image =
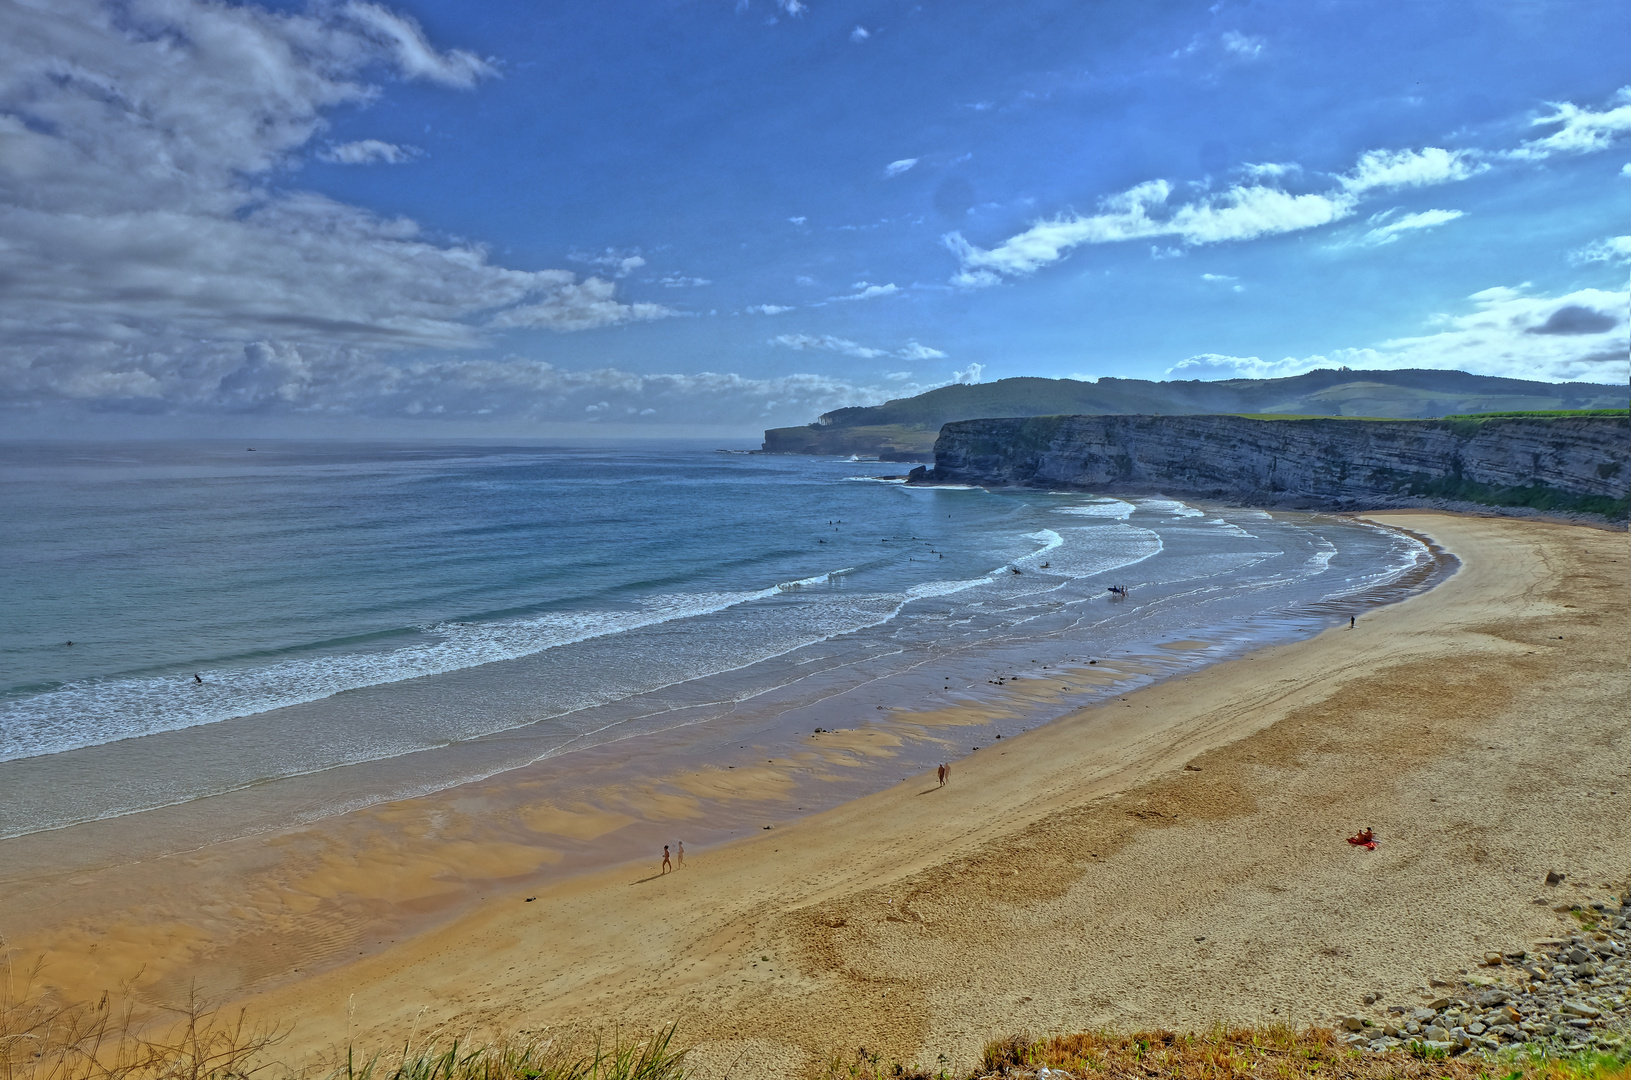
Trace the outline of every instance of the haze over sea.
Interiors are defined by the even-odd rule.
[[[1156,646],[1196,638],[1211,648],[1171,652],[1165,671],[1320,627],[1427,561],[1426,548],[1405,535],[1333,517],[1060,492],[912,489],[884,478],[905,468],[885,463],[721,453],[686,447],[305,443],[185,443],[0,445],[0,688],[0,837],[300,781],[300,793],[242,830],[442,788],[549,756],[690,725],[703,740],[722,714],[770,726],[815,711],[840,728],[875,706],[930,708],[992,692],[988,676],[1018,662],[1079,663],[1114,653],[1165,656]],[[1109,583],[1132,586],[1127,601],[1107,593]]]

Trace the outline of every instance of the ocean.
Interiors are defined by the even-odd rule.
[[[0,839],[193,803],[227,836],[446,788],[542,760],[657,735],[703,745],[725,725],[841,726],[867,711],[995,700],[1017,671],[1133,656],[1146,681],[1271,642],[1309,635],[1415,582],[1430,553],[1406,534],[1332,516],[1089,493],[905,487],[900,464],[721,452],[689,446],[565,447],[528,444],[189,443],[0,445]],[[1041,724],[1086,697],[1030,703],[1013,727]],[[253,789],[262,796],[250,806],[227,797]]]

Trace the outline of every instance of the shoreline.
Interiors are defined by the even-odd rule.
[[[1151,836],[1171,836],[1188,814],[1168,814],[1163,801],[1184,796],[1157,789],[1199,779],[1181,766],[1200,761],[1202,781],[1227,777],[1206,755],[1227,758],[1280,723],[1288,701],[1317,702],[1332,682],[1364,680],[1345,653],[1362,642],[1369,664],[1407,665],[1443,648],[1444,598],[1457,599],[1456,611],[1491,602],[1488,550],[1439,587],[1365,616],[1365,632],[1345,641],[1341,629],[1204,668],[1071,714],[959,762],[949,789],[899,785],[755,836],[694,853],[682,876],[630,882],[638,864],[626,864],[537,890],[538,903],[507,894],[374,954],[254,997],[255,1013],[299,1020],[298,1048],[319,1051],[346,1030],[398,1035],[413,1023],[426,1034],[592,1021],[642,1023],[685,1013],[684,1039],[703,1043],[698,1060],[761,1062],[765,1070],[803,1071],[824,1046],[854,1035],[909,1059],[928,1039],[965,1049],[990,1034],[991,967],[992,934],[959,923],[959,910],[979,907],[997,921],[1071,895],[1087,872],[1114,865]],[[1499,520],[1387,514],[1393,525],[1413,520],[1429,535],[1458,534],[1448,548],[1541,542],[1528,534],[1550,533],[1561,547],[1580,542],[1568,528]],[[1088,1025],[1116,1014],[1084,985],[1007,998],[1002,1008],[1036,1026]],[[360,888],[406,850],[371,850],[363,828],[315,874],[337,890]],[[1106,817],[1133,831],[1092,841],[1080,860],[1037,862],[1041,852],[1074,850],[1072,843],[1026,841],[1027,830],[1067,828],[1060,821]],[[983,986],[951,987],[921,960],[947,948],[954,970],[976,970]],[[1082,948],[1080,930],[1060,939],[1056,930],[1020,936],[1051,943],[1050,965]],[[484,846],[490,870],[510,869],[511,850]],[[1169,933],[1137,933],[1129,923],[1124,937],[1170,948]],[[1377,642],[1372,625],[1403,627],[1401,642]],[[455,835],[422,831],[418,843],[448,849]],[[1007,943],[1008,966],[1027,970],[1036,963]],[[1182,875],[1163,882],[1162,892],[1194,892]],[[406,836],[419,826],[397,808],[394,827]],[[391,886],[435,879],[422,865]],[[768,775],[733,778],[744,789],[773,783]],[[1013,874],[988,866],[994,844]],[[1094,968],[1118,971],[1116,958],[1100,956]],[[128,940],[131,953],[166,943]],[[1584,543],[1623,543],[1598,531]],[[587,816],[585,833],[611,821]],[[1290,1012],[1264,1012],[1260,1018],[1293,1020]],[[1508,571],[1533,573],[1533,559]],[[1163,864],[1144,853],[1143,870]],[[898,933],[924,939],[902,946]]]

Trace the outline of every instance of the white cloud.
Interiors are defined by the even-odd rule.
[[[949,354],[937,349],[923,345],[913,339],[904,347],[896,352],[902,359],[913,360],[945,359]]]
[[[658,283],[669,288],[677,288],[700,287],[712,284],[712,280],[694,276],[674,275],[669,275],[658,279]]]
[[[786,334],[770,339],[769,343],[798,350],[817,350],[830,351],[865,359],[892,356],[907,360],[943,359],[947,354],[913,340],[900,349],[892,351],[862,345],[854,341],[829,335]]]
[[[417,22],[410,17],[393,12],[378,4],[352,0],[340,9],[342,14],[362,29],[363,33],[392,57],[401,73],[408,78],[422,78],[451,87],[468,88],[481,78],[497,75],[491,64],[464,50],[439,52],[429,43]]]
[[[1602,110],[1583,108],[1568,102],[1550,103],[1551,113],[1538,117],[1531,122],[1534,127],[1558,125],[1558,129],[1547,136],[1526,142],[1510,154],[1517,159],[1542,160],[1554,156],[1597,152],[1608,148],[1621,137],[1631,132],[1631,85],[1622,88],[1610,99],[1609,107]]]
[[[1243,357],[1214,353],[1202,353],[1181,361],[1166,371],[1167,376],[1179,379],[1199,379],[1203,380],[1245,378],[1253,379],[1282,377],[1298,374],[1319,367],[1336,367],[1336,363],[1326,362],[1324,357],[1314,358],[1315,362],[1289,358],[1279,361],[1264,361],[1255,356]]]
[[[870,39],[871,33],[860,25],[856,25],[849,34],[851,42],[860,43]]]
[[[413,147],[405,147],[374,139],[366,139],[340,144],[332,144],[317,154],[321,160],[332,163],[357,165],[362,164],[401,164],[413,160],[423,152]]]
[[[1631,261],[1631,236],[1616,236],[1597,241],[1571,254],[1571,261],[1578,263],[1612,262]]]
[[[776,0],[776,6],[788,15],[794,17],[800,17],[807,9],[807,5],[800,0]]]
[[[1368,347],[1338,349],[1328,354],[1272,361],[1210,353],[1189,358],[1170,368],[1167,374],[1182,378],[1278,377],[1338,366],[1375,369],[1425,368],[1546,381],[1624,382],[1627,372],[1626,292],[1585,289],[1558,296],[1531,295],[1522,287],[1496,287],[1471,295],[1471,311],[1433,316],[1430,333],[1390,339]]]
[[[1316,227],[1352,214],[1354,200],[1344,193],[1294,194],[1265,185],[1238,185],[1168,211],[1167,202],[1174,188],[1166,180],[1153,180],[1103,200],[1098,214],[1064,216],[1042,222],[988,250],[977,248],[956,232],[943,236],[944,244],[958,256],[961,268],[953,283],[970,287],[994,285],[1003,277],[1030,274],[1065,257],[1075,246],[1171,236],[1192,245],[1241,240]]]
[[[794,307],[790,306],[770,304],[753,305],[746,309],[749,313],[758,313],[766,315],[776,315],[794,310]]]
[[[580,252],[573,252],[568,257],[573,261],[599,267],[611,272],[616,278],[625,278],[634,271],[646,265],[647,261],[638,251],[623,251],[609,247],[599,254],[591,254]]]
[[[1236,31],[1227,31],[1221,37],[1221,43],[1227,51],[1237,56],[1247,59],[1254,59],[1260,55],[1265,44],[1265,39],[1246,35]]]
[[[1289,166],[1255,166],[1247,168],[1248,181],[1172,206],[1175,185],[1163,179],[1147,181],[1102,200],[1097,214],[1071,214],[1041,221],[990,249],[977,248],[956,231],[945,235],[942,242],[958,257],[960,268],[952,282],[967,288],[996,285],[1006,277],[1027,275],[1062,259],[1077,246],[1169,237],[1189,246],[1246,240],[1321,227],[1353,215],[1362,196],[1375,191],[1450,182],[1467,178],[1488,167],[1465,152],[1428,148],[1422,150],[1370,151],[1360,155],[1352,171],[1336,177],[1338,187],[1322,192],[1292,193],[1276,182],[1295,171]],[[1151,245],[1152,258],[1167,258],[1182,254],[1182,247],[1165,248]],[[1412,227],[1443,223],[1425,221]]]
[[[1253,180],[1280,180],[1288,177],[1300,175],[1302,171],[1301,165],[1293,162],[1284,163],[1267,162],[1263,163],[1244,163],[1239,166],[1240,173]]]
[[[874,358],[888,355],[886,350],[864,346],[854,341],[829,335],[783,334],[770,340],[770,344],[782,346],[798,350],[825,350],[861,358]]]
[[[1202,280],[1209,282],[1216,282],[1220,283],[1238,281],[1237,277],[1231,275],[1208,273],[1201,273]]]
[[[1627,163],[1626,165],[1622,166],[1619,175],[1626,178],[1631,179],[1631,163]]]
[[[788,218],[789,223],[799,226],[805,225],[808,220],[806,216],[796,216]]]
[[[894,161],[885,168],[885,177],[892,178],[912,169],[918,162],[919,158],[908,158]]]
[[[1352,170],[1336,177],[1342,188],[1353,195],[1362,195],[1375,191],[1435,185],[1463,180],[1487,170],[1489,165],[1478,160],[1472,151],[1428,147],[1421,150],[1372,150],[1361,154]]]
[[[141,399],[180,405],[270,400],[313,404],[302,389],[320,385],[341,394],[346,377],[406,348],[469,348],[489,341],[488,327],[586,328],[668,315],[660,305],[621,303],[609,281],[560,270],[518,271],[494,264],[481,244],[430,240],[409,219],[390,219],[310,193],[270,188],[264,181],[307,148],[334,106],[366,103],[378,93],[360,74],[384,64],[401,77],[467,87],[493,70],[470,53],[435,51],[414,23],[373,4],[319,5],[301,14],[205,0],[151,0],[109,6],[94,0],[55,0],[49,5],[0,6],[0,279],[13,283],[0,296],[0,400]]]
[[[1393,211],[1374,216],[1371,221],[1377,224],[1358,239],[1357,243],[1366,246],[1379,246],[1394,243],[1404,232],[1432,228],[1455,220],[1465,215],[1461,210],[1434,210],[1412,213],[1388,220]]]
[[[902,291],[892,283],[877,285],[862,281],[856,283],[851,287],[859,291],[851,294],[829,297],[829,301],[857,301],[866,300],[893,295]]]
[[[970,363],[965,368],[952,372],[952,382],[958,384],[974,384],[979,382],[985,365],[977,363]]]
[[[488,324],[496,328],[539,328],[560,331],[584,330],[627,322],[662,318],[675,314],[672,310],[654,303],[621,303],[614,299],[616,285],[602,278],[590,277],[576,283],[561,280],[536,298],[504,310],[489,319]]]

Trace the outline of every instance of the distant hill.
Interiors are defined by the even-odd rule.
[[[1094,381],[1018,377],[980,384],[957,384],[875,406],[844,408],[821,415],[812,425],[766,430],[764,452],[878,456],[888,460],[928,461],[942,424],[971,419],[1069,414],[1278,414],[1409,419],[1497,411],[1625,408],[1629,399],[1627,387],[1588,383],[1552,383],[1475,375],[1459,371],[1322,369],[1287,378],[1164,382],[1106,377]]]

